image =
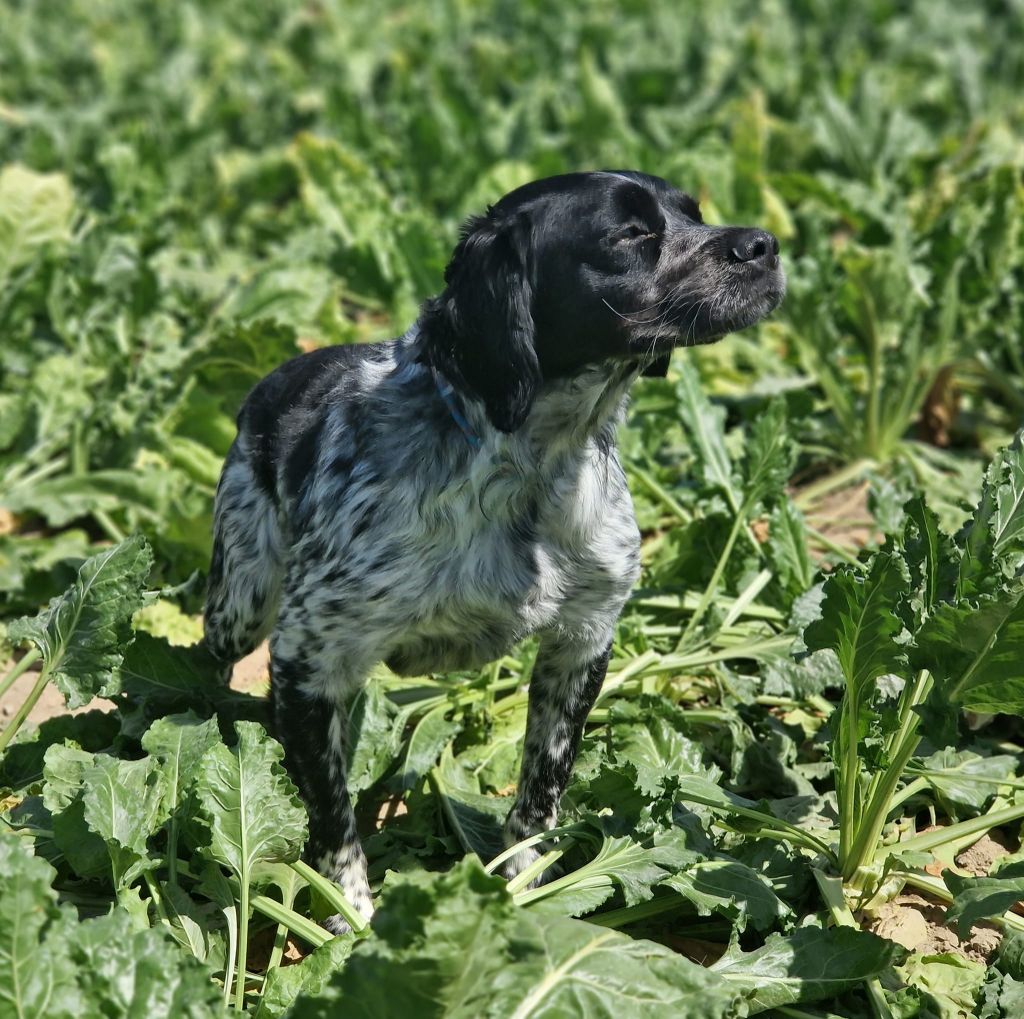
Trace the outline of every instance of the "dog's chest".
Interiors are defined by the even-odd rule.
[[[606,613],[614,618],[636,576],[637,531],[628,494],[616,464],[613,472],[588,462],[560,474],[524,480],[521,473],[500,467],[486,477],[455,482],[428,495],[412,513],[409,494],[392,488],[392,497],[407,510],[394,509],[404,524],[392,538],[405,552],[400,556],[388,601],[406,622],[388,663],[399,672],[416,672],[477,665],[501,655],[525,636],[560,622],[577,607],[580,618]]]

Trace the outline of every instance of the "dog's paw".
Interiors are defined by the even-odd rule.
[[[344,918],[341,914],[335,914],[321,921],[321,925],[330,933],[335,936],[340,936],[349,934],[353,932],[353,928]]]

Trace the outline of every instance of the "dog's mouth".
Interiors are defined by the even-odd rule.
[[[786,279],[781,266],[777,264],[769,269],[760,269],[755,273],[733,272],[706,291],[696,291],[686,286],[663,300],[665,310],[648,321],[634,320],[630,345],[635,350],[643,350],[653,354],[663,353],[677,346],[686,347],[709,344],[718,341],[728,334],[747,328],[764,318],[777,308],[785,295]]]

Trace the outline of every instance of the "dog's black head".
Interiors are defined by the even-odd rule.
[[[598,362],[633,360],[648,374],[664,374],[672,347],[707,343],[752,324],[778,306],[786,287],[775,237],[761,229],[705,226],[695,200],[659,178],[631,171],[568,174],[533,182],[506,195],[483,216],[469,220],[445,274],[446,290],[426,304],[421,322],[431,363],[482,399],[493,425],[506,432],[521,425],[543,380],[564,377]]]

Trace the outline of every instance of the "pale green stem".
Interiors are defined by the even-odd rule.
[[[945,844],[975,835],[979,836],[994,828],[1018,819],[1024,816],[1024,805],[1018,805],[990,812],[968,820],[933,831],[923,833],[890,845],[883,846],[875,852],[875,860],[878,861],[895,852],[928,852]]]
[[[0,735],[0,753],[4,750],[16,734],[41,696],[49,680],[49,669],[44,666],[37,680],[29,694],[16,711],[10,722]]]
[[[827,876],[817,868],[811,868],[824,902],[837,925],[860,929],[844,897],[841,880]],[[876,1019],[895,1019],[877,977],[865,981],[865,988],[872,1011]]]
[[[737,513],[728,537],[711,578],[685,628],[678,646],[685,646],[690,635],[694,630],[713,599],[737,538],[746,521],[746,517],[749,507],[745,502]]]
[[[507,890],[514,895],[522,890],[565,855],[565,849],[555,849],[549,851],[541,856],[512,879],[507,882]]]
[[[251,897],[251,904],[254,910],[274,921],[285,926],[315,948],[319,947],[331,940],[332,935],[313,921],[297,913],[271,897],[263,895],[256,895]]]
[[[869,458],[861,458],[818,481],[811,484],[800,491],[792,500],[795,506],[800,509],[805,509],[822,496],[838,488],[842,488],[857,479],[866,471],[875,467],[875,461]]]
[[[348,900],[341,888],[334,882],[319,873],[303,861],[299,860],[288,865],[323,897],[333,909],[345,919],[357,935],[363,933],[368,926],[368,921]]]
[[[237,975],[235,993],[235,1012],[242,1012],[244,1008],[244,990],[247,955],[247,951],[249,916],[249,877],[246,867],[240,875],[240,890],[238,924],[239,937],[238,944]]]
[[[0,683],[0,697],[5,695],[17,679],[27,671],[34,663],[40,659],[41,653],[38,648],[32,647],[9,672]]]
[[[493,858],[484,868],[485,872],[492,873],[503,863],[521,851],[532,847],[551,838],[566,834],[577,834],[581,829],[576,825],[564,825],[528,837],[516,843]]]

